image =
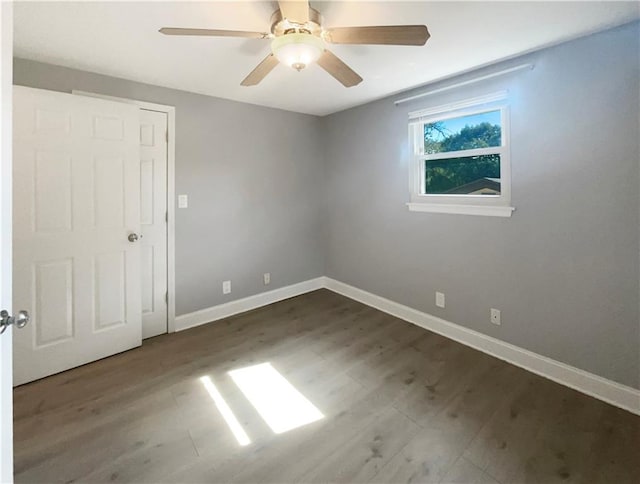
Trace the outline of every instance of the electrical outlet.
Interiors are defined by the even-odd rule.
[[[264,285],[269,285],[270,283],[270,273],[264,273],[263,277]]]
[[[441,292],[436,292],[436,306],[441,308],[445,308],[445,294]]]
[[[180,194],[182,195],[178,195],[178,208],[188,208],[188,195],[184,194]]]
[[[490,322],[493,324],[497,325],[501,325],[501,311],[497,309],[493,308],[491,308],[490,313]]]
[[[229,280],[225,281],[224,280],[222,286],[223,292],[223,294],[227,294],[231,293],[231,281]]]

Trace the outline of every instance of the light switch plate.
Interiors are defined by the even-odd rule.
[[[181,194],[183,195],[178,195],[178,208],[188,208],[188,196],[185,194]]]
[[[490,313],[490,319],[491,323],[497,325],[501,325],[501,311],[497,309],[493,308],[491,308]]]

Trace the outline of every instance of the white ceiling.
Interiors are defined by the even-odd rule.
[[[620,2],[310,2],[324,15],[324,26],[427,24],[432,37],[424,47],[335,45],[329,47],[365,79],[360,85],[346,89],[315,64],[299,73],[280,65],[257,87],[241,87],[240,82],[269,51],[269,42],[264,40],[225,38],[168,37],[156,32],[162,26],[268,31],[270,15],[276,8],[276,2],[21,2],[15,4],[15,56],[188,91],[310,114],[325,115],[484,64],[631,21],[640,18],[640,4],[634,1]]]

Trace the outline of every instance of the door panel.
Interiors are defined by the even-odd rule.
[[[154,306],[154,282],[153,278],[154,270],[154,251],[152,246],[146,246],[141,248],[141,266],[142,300],[142,309],[143,315],[146,314],[153,313],[155,309]]]
[[[94,168],[93,178],[94,196],[93,204],[95,211],[95,226],[101,228],[121,228],[124,224],[125,201],[124,196],[125,189],[124,184],[124,162],[122,158],[118,157],[96,157],[93,164]]]
[[[154,167],[155,161],[152,159],[141,159],[141,225],[153,225],[154,221]]]
[[[34,175],[35,183],[34,231],[42,233],[53,231],[70,231],[72,227],[71,192],[71,158],[60,153],[40,152],[36,152],[35,171]]]
[[[123,251],[118,251],[113,253],[101,254],[95,257],[95,283],[96,287],[95,296],[95,330],[100,330],[117,325],[125,324],[125,298],[126,290],[125,273],[126,269],[125,265],[125,255]]]
[[[34,296],[35,304],[34,308],[43,324],[36,325],[35,346],[40,347],[72,339],[74,334],[73,305],[73,258],[35,263],[35,283]]]
[[[167,210],[167,114],[159,112],[142,109],[140,113],[140,185],[141,207],[140,219],[142,235],[141,244],[142,309],[143,339],[167,332],[167,226],[166,214]]]
[[[140,244],[128,242],[127,235],[140,229],[139,113],[136,107],[114,102],[16,86],[14,90],[14,305],[33,308],[32,321],[24,330],[14,333],[14,384],[21,384],[141,345]]]

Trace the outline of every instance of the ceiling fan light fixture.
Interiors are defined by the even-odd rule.
[[[282,63],[299,71],[319,59],[324,50],[324,43],[322,39],[310,33],[297,32],[286,34],[275,38],[271,45],[272,51],[276,58]]]
[[[319,11],[311,7],[308,0],[277,0],[278,8],[271,16],[271,24],[270,33],[262,32],[195,28],[164,27],[159,30],[163,35],[230,37],[264,39],[271,40],[271,51],[241,82],[241,86],[256,86],[280,63],[284,64],[300,71],[314,62],[345,87],[354,87],[364,80],[343,61],[329,50],[325,48],[325,44],[393,45],[402,46],[420,46],[426,43],[430,36],[426,25],[395,25],[324,28],[322,16]]]

